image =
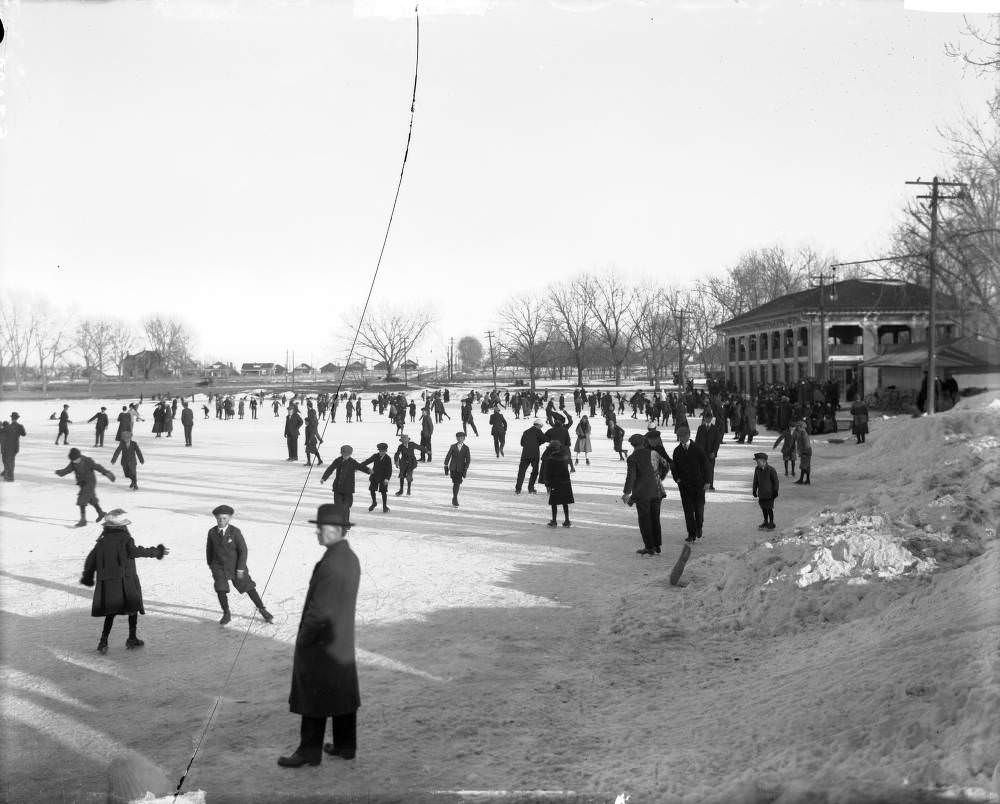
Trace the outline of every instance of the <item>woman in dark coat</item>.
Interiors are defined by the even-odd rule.
[[[116,615],[128,615],[129,635],[125,645],[129,649],[141,647],[145,644],[136,634],[138,614],[144,614],[141,586],[137,573],[134,559],[138,557],[154,557],[161,560],[170,550],[161,544],[149,548],[137,546],[127,527],[130,523],[122,509],[115,509],[106,514],[101,535],[87,557],[80,584],[94,587],[92,616],[106,618],[97,650],[103,654],[107,652],[107,642]]]
[[[548,503],[552,510],[552,518],[548,525],[550,527],[557,527],[557,509],[561,504],[564,514],[563,527],[571,527],[568,505],[575,503],[570,474],[570,466],[572,462],[572,456],[568,446],[560,441],[551,441],[542,456],[539,478],[549,491]]]
[[[869,430],[868,424],[869,412],[867,406],[863,400],[857,400],[852,405],[850,409],[850,413],[852,417],[852,432],[856,437],[856,443],[860,444],[865,442],[865,437]]]
[[[111,460],[113,466],[120,456],[123,473],[125,477],[131,480],[130,489],[137,490],[137,467],[139,463],[144,464],[144,457],[137,443],[131,441],[131,433],[123,432],[120,440]]]

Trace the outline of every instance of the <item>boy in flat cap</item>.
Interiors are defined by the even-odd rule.
[[[323,474],[320,482],[323,483],[334,473],[334,479],[332,485],[334,497],[334,502],[344,505],[349,509],[353,506],[353,495],[355,491],[355,475],[358,470],[368,475],[372,472],[353,458],[353,447],[349,445],[342,445],[340,452],[340,456],[333,461]]]
[[[398,470],[399,478],[399,489],[394,496],[402,496],[405,482],[406,488],[406,495],[410,497],[414,470],[418,462],[415,455],[415,450],[419,449],[423,460],[425,452],[422,446],[412,443],[408,435],[403,434],[399,437],[401,442],[394,455],[394,462]]]
[[[104,441],[104,435],[109,423],[109,418],[106,412],[106,407],[101,407],[99,411],[86,421],[95,423],[95,442],[94,447],[103,447]]]
[[[776,470],[768,464],[768,457],[766,453],[758,452],[754,454],[756,466],[754,472],[752,491],[753,497],[758,499],[760,507],[763,513],[763,521],[757,529],[774,529],[774,500],[778,497],[779,481]]]
[[[453,486],[453,496],[452,503],[453,507],[459,507],[458,498],[459,488],[466,476],[471,460],[471,454],[469,448],[465,444],[465,433],[461,431],[455,433],[456,443],[450,446],[444,462],[444,471],[446,475],[450,475]]]
[[[121,438],[113,454],[111,461],[113,466],[121,456],[123,475],[130,480],[130,489],[137,490],[137,464],[144,464],[144,457],[137,443],[131,440],[132,433],[127,431],[122,433]]]
[[[357,712],[360,702],[355,645],[355,616],[361,564],[346,539],[350,528],[349,509],[340,503],[320,505],[315,520],[317,542],[326,550],[313,571],[308,588],[295,644],[289,704],[290,711],[301,716],[300,743],[293,754],[277,758],[278,766],[293,768],[320,765],[324,754],[346,760],[355,759],[357,744]],[[333,742],[323,743],[328,717],[332,723]]]
[[[96,521],[101,521],[106,514],[101,508],[96,493],[96,485],[97,481],[95,472],[99,472],[114,483],[115,477],[113,473],[100,465],[87,456],[83,456],[79,449],[73,447],[69,452],[68,456],[70,463],[65,468],[55,470],[56,475],[63,476],[74,473],[79,490],[76,503],[80,510],[80,518],[75,527],[82,527],[86,525],[86,505],[92,505],[98,513]]]
[[[383,512],[388,513],[387,498],[388,480],[392,477],[393,469],[393,460],[387,453],[388,447],[387,443],[380,443],[376,445],[378,451],[363,462],[361,466],[372,465],[369,487],[372,502],[368,510],[373,511],[377,507],[376,492],[381,496]]]
[[[63,438],[63,444],[68,445],[68,437],[69,431],[68,424],[73,422],[69,417],[68,408],[69,410],[69,405],[65,403],[58,419],[58,430],[55,442],[58,446],[60,437]]]
[[[212,574],[215,588],[223,613],[220,624],[225,625],[230,622],[231,616],[228,602],[229,582],[231,581],[238,592],[242,594],[246,593],[257,608],[263,620],[268,623],[273,622],[273,616],[268,612],[256,590],[256,586],[247,569],[247,558],[248,552],[245,540],[240,530],[229,523],[235,509],[227,505],[219,505],[212,512],[216,519],[217,525],[208,531],[206,549],[207,562]]]

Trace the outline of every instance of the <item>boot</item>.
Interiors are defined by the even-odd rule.
[[[272,614],[264,607],[260,607],[258,610],[260,614],[262,619],[267,623],[272,623],[274,618]]]
[[[411,496],[411,485],[409,482],[407,485],[406,494],[407,496]]]
[[[144,645],[144,641],[140,639],[136,636],[130,636],[126,641],[126,649],[133,649],[145,646]]]
[[[227,625],[231,620],[231,615],[228,608],[223,611],[223,614],[219,622],[220,625]]]
[[[84,527],[88,524],[86,520],[87,519],[81,518],[76,524],[74,527]]]
[[[108,651],[108,643],[106,639],[102,638],[99,642],[97,649],[98,653],[102,654],[106,654]]]

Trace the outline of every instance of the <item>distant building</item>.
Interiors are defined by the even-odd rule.
[[[293,368],[293,373],[300,376],[309,376],[318,372],[308,364],[303,362]]]
[[[319,369],[320,373],[327,374],[333,374],[340,373],[343,369],[343,367],[337,364],[331,362],[324,365]]]
[[[284,375],[286,372],[284,367],[277,363],[269,362],[264,363],[243,363],[239,372],[244,376],[273,376]]]
[[[855,383],[860,393],[870,393],[884,383],[879,373],[880,367],[867,363],[892,345],[926,343],[929,323],[929,290],[923,286],[897,281],[849,279],[825,285],[821,291],[816,287],[783,296],[716,326],[724,341],[723,351],[725,377],[741,391],[752,391],[760,384],[780,383],[793,384],[803,379],[823,377],[823,338],[826,342],[826,376],[839,383],[842,392]],[[959,317],[957,307],[952,297],[939,293],[937,299],[936,327],[939,339],[948,340],[957,334]]]
[[[165,368],[163,359],[159,351],[144,350],[135,354],[126,356],[121,362],[121,375],[124,379],[137,380],[145,380],[156,379],[170,376],[171,372]]]
[[[203,368],[200,375],[204,377],[223,378],[238,375],[239,373],[231,363],[225,363],[218,361]]]

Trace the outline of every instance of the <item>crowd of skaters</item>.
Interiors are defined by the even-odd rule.
[[[703,538],[706,492],[714,491],[715,462],[728,434],[738,443],[753,443],[760,427],[777,431],[786,476],[800,468],[799,484],[810,484],[811,434],[828,431],[824,415],[836,402],[801,399],[782,386],[767,386],[754,396],[719,387],[682,392],[638,391],[625,395],[618,391],[575,389],[571,393],[527,390],[470,390],[459,398],[461,426],[444,456],[443,471],[452,484],[452,506],[459,507],[459,491],[472,466],[467,436],[480,437],[473,410],[486,416],[496,459],[504,459],[510,419],[531,421],[522,432],[513,493],[536,494],[539,481],[548,492],[549,527],[571,527],[570,508],[574,503],[572,474],[591,463],[593,420],[601,416],[613,451],[626,465],[621,501],[636,509],[643,556],[659,556],[662,549],[660,511],[668,477],[676,484],[684,514],[687,543]],[[451,401],[450,389],[424,390],[417,396],[385,392],[363,399],[359,393],[272,396],[270,403],[276,416],[285,409],[284,435],[289,461],[298,461],[298,441],[305,427],[305,464],[321,466],[322,422],[334,422],[342,404],[346,422],[361,421],[368,403],[373,417],[386,416],[399,442],[392,455],[387,442],[379,442],[370,457],[357,461],[351,444],[344,444],[318,482],[332,480],[333,504],[320,506],[315,522],[318,541],[327,550],[311,579],[296,651],[290,708],[302,717],[300,747],[278,761],[285,768],[320,764],[321,753],[351,760],[356,750],[357,683],[352,632],[341,659],[329,668],[339,680],[317,686],[314,665],[330,664],[301,633],[318,616],[353,624],[357,587],[356,558],[347,543],[357,473],[369,476],[370,511],[388,512],[389,480],[398,477],[397,497],[411,496],[416,466],[433,461],[432,435],[436,426],[451,418],[444,407]],[[144,614],[135,558],[163,558],[170,552],[163,544],[148,548],[135,545],[125,509],[102,510],[97,494],[97,475],[115,481],[114,474],[74,446],[58,476],[74,474],[81,527],[87,524],[87,507],[93,507],[103,532],[85,560],[81,583],[95,587],[92,616],[105,618],[97,650],[106,654],[114,617],[128,616],[128,649],[144,645],[137,632],[138,614]],[[212,510],[216,523],[206,534],[206,560],[222,613],[221,626],[230,623],[229,584],[251,600],[264,622],[273,622],[247,569],[248,541],[231,521],[235,509],[223,503]],[[146,460],[134,437],[141,402],[121,406],[111,464],[119,460],[132,490],[138,490],[137,470]],[[151,430],[155,438],[170,438],[179,410],[186,446],[192,446],[193,398],[154,399]],[[767,452],[755,453],[752,492],[764,514],[760,529],[774,529],[774,503],[779,490],[778,472],[769,465]],[[206,419],[214,402],[218,419],[255,418],[266,400],[263,394],[211,395],[203,407]],[[0,425],[5,480],[12,482],[20,439],[28,435],[16,412]],[[104,406],[86,421],[94,424],[94,449],[101,449],[111,420]],[[867,431],[867,410],[859,399],[851,407],[852,429],[860,445]],[[58,443],[69,444],[69,404],[58,415]],[[645,421],[645,427],[626,439],[619,417]],[[334,743],[322,743],[327,718],[333,719]],[[675,444],[668,450],[663,434],[672,425]],[[419,430],[419,442],[405,431],[408,424]],[[699,423],[693,437],[689,416]]]

